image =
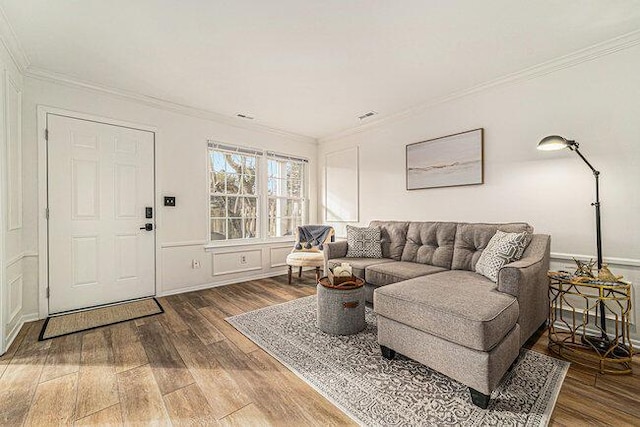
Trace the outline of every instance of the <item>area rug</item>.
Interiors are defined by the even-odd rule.
[[[355,335],[347,336],[330,336],[316,328],[316,296],[310,296],[225,319],[233,326],[295,373],[361,425],[372,426],[458,426],[499,425],[522,426],[542,426],[547,425],[569,364],[536,352],[523,349],[516,363],[493,393],[489,407],[486,411],[473,405],[467,387],[412,360],[399,355],[392,361],[382,358],[377,342],[375,313],[367,306],[365,330]]]
[[[165,311],[154,297],[144,299],[121,303],[113,305],[48,317],[44,324],[39,337],[40,341],[96,328],[162,313]]]

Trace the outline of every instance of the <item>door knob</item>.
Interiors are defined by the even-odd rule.
[[[153,224],[151,223],[147,223],[142,227],[140,227],[140,230],[152,231],[153,229]]]

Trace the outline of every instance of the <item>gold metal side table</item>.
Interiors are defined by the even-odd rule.
[[[588,281],[565,272],[549,272],[550,284],[549,290],[550,304],[548,333],[550,350],[563,358],[584,366],[597,369],[600,373],[615,374],[630,374],[632,370],[631,362],[635,351],[629,337],[629,316],[631,312],[631,284],[624,282],[604,282],[593,279]],[[605,307],[606,331],[601,330],[600,313],[600,303]],[[602,342],[604,337],[605,345],[595,345],[598,341]]]

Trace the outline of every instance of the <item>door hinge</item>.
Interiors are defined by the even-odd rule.
[[[49,133],[48,129],[45,129],[44,134],[46,142],[47,140],[48,142],[49,137]]]
[[[50,213],[49,208],[46,208],[45,211],[45,217],[48,221],[49,219]]]
[[[49,298],[50,296],[50,287],[47,287],[46,290],[46,298]]]

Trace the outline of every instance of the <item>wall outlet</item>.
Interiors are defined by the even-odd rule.
[[[201,264],[199,260],[195,259],[193,259],[192,262],[192,269],[199,269],[201,268]]]
[[[242,265],[247,264],[247,259],[246,255],[242,254],[241,256],[240,254],[240,264]]]

